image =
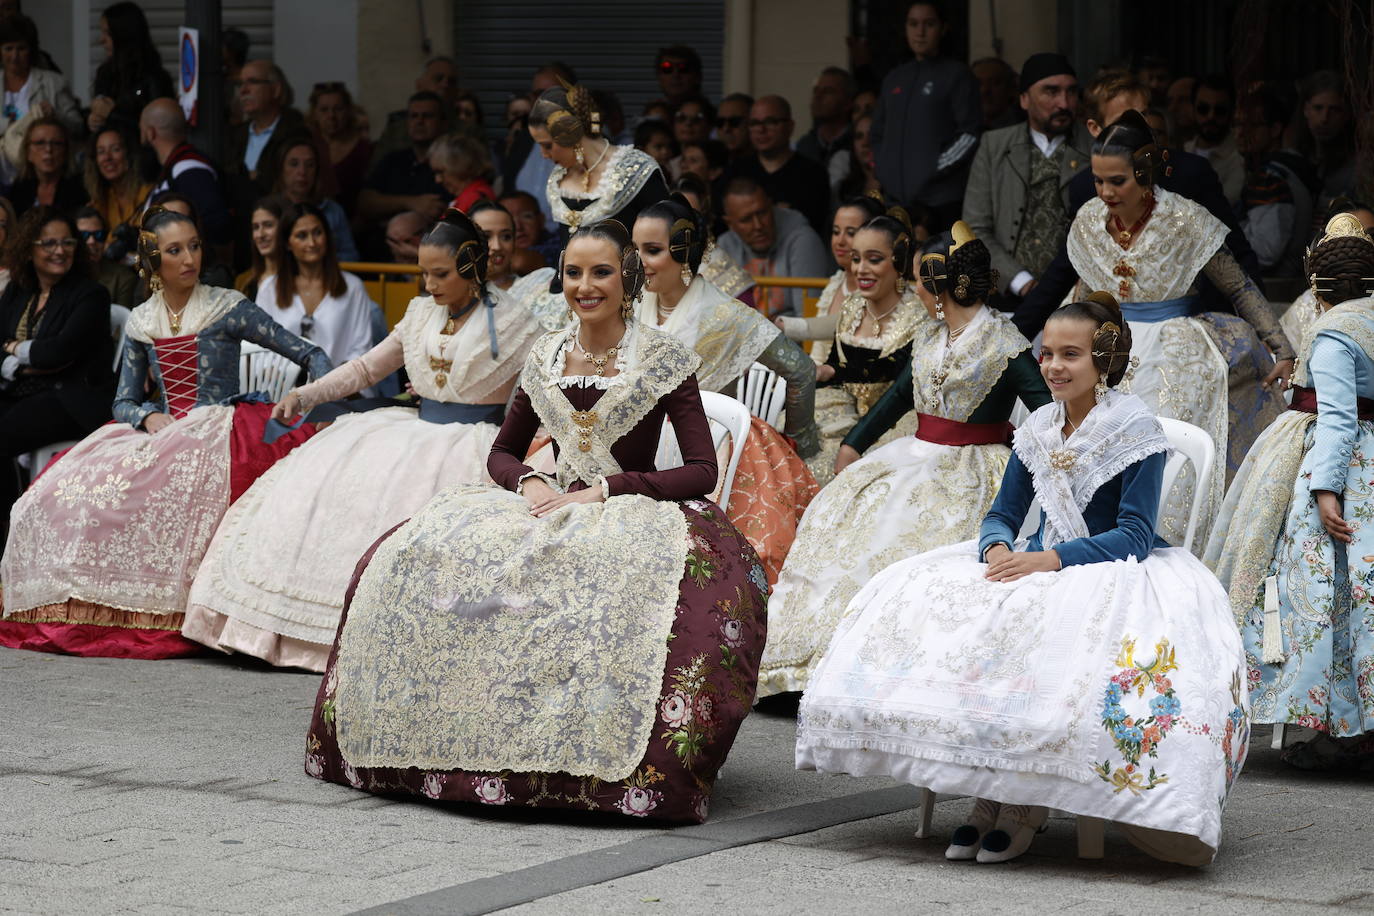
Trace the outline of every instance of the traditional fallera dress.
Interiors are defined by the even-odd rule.
[[[1010,455],[1010,415],[1019,398],[1032,410],[1051,400],[1027,341],[1003,314],[981,307],[951,347],[944,322],[924,323],[913,340],[913,362],[844,441],[862,453],[900,417],[916,409],[919,423],[915,434],[887,443],[844,469],[810,504],[769,602],[769,638],[760,670],[759,696],[803,690],[850,600],[869,579],[894,562],[975,536],[996,494]]]
[[[1205,556],[1227,589],[1244,640],[1248,686],[1256,722],[1305,726],[1338,739],[1374,732],[1374,524],[1374,345],[1374,299],[1360,299],[1334,306],[1311,326],[1306,358],[1298,363],[1291,407],[1263,433],[1230,487]],[[1313,493],[1325,489],[1341,496],[1343,517],[1354,527],[1353,544],[1336,543],[1326,531]]]
[[[712,242],[708,246],[703,256],[700,268],[701,275],[732,298],[736,298],[754,285],[753,277],[741,267],[727,254]]]
[[[570,231],[608,219],[617,219],[627,230],[632,229],[640,210],[669,196],[659,164],[646,153],[629,146],[611,146],[606,154],[607,162],[594,187],[588,192],[571,193],[559,187],[567,173],[563,166],[554,166],[546,186],[546,197],[554,220],[563,226],[565,245]],[[547,287],[528,302],[529,307],[547,330],[560,330],[569,323],[568,304],[561,293],[549,291]]]
[[[331,369],[324,351],[288,332],[237,291],[197,285],[183,311],[179,331],[173,335],[161,292],[134,310],[128,321],[112,424],[101,427],[52,464],[14,506],[0,577],[4,584],[4,620],[0,622],[0,645],[92,656],[163,658],[204,651],[179,635],[192,580],[223,514],[265,470],[314,433],[309,424],[264,443],[272,405],[253,401],[232,402],[239,388],[240,343],[246,340],[285,355],[318,377]],[[153,435],[137,428],[153,412],[169,413],[176,421]]]
[[[910,360],[913,337],[922,326],[932,321],[922,305],[912,296],[903,296],[885,332],[879,336],[858,337],[856,333],[864,317],[865,301],[860,295],[847,297],[842,306],[833,343],[825,362],[837,370],[831,380],[818,384],[816,395],[816,419],[821,439],[821,451],[806,462],[822,488],[834,478],[834,463],[844,438],[886,391]],[[914,433],[915,417],[911,415],[891,431],[890,436],[896,438]]]
[[[360,565],[310,723],[305,767],[309,775],[371,791],[492,804],[570,808],[676,821],[704,820],[715,777],[752,700],[766,623],[766,579],[753,550],[716,505],[699,499],[716,481],[715,452],[693,373],[700,359],[675,339],[630,322],[613,378],[562,375],[577,325],[537,341],[488,466],[500,488],[449,488],[373,548]],[[548,427],[558,445],[557,489],[603,486],[612,494],[605,502],[569,505],[537,519],[514,489],[534,473],[522,461],[538,424]],[[670,420],[686,463],[677,469],[655,471],[654,459],[664,418]]]
[[[346,414],[262,476],[230,510],[218,530],[191,589],[183,635],[213,648],[250,654],[274,664],[323,671],[356,561],[378,537],[419,510],[431,497],[450,486],[488,482],[485,465],[515,379],[541,329],[529,311],[498,290],[491,290],[455,333],[446,333],[450,311],[429,296],[413,298],[402,320],[381,345],[299,390],[304,412],[364,389],[404,366],[419,399],[418,408],[399,406]]]
[[[1074,298],[1099,290],[1114,293],[1133,334],[1132,352],[1141,360],[1121,387],[1143,398],[1158,415],[1183,420],[1205,430],[1219,449],[1205,514],[1199,521],[1199,530],[1209,530],[1229,476],[1235,472],[1258,433],[1283,409],[1282,398],[1259,385],[1272,366],[1255,333],[1281,358],[1292,358],[1293,350],[1261,295],[1224,247],[1227,227],[1198,203],[1156,187],[1154,212],[1124,250],[1106,226],[1109,211],[1099,197],[1088,201],[1074,218],[1067,241],[1068,255],[1080,278]],[[1160,520],[1160,532],[1171,544],[1183,542],[1194,473],[1190,465],[1177,479]],[[1240,317],[1214,312],[1198,314],[1195,286],[1199,273],[1208,277],[1230,300]]]
[[[1192,553],[1167,546],[1153,531],[1168,445],[1153,414],[1140,398],[1112,390],[1067,440],[1062,402],[1042,406],[1018,429],[1003,485],[979,537],[899,562],[875,576],[851,602],[801,701],[796,761],[798,768],[892,777],[939,792],[967,794],[1015,805],[1040,805],[1119,822],[1133,841],[1160,858],[1191,864],[1210,862],[1220,841],[1222,809],[1246,757],[1249,726],[1244,654],[1223,590]],[[1056,549],[1064,568],[1005,583],[987,581],[981,554],[995,542],[1012,543],[1035,497],[1045,511],[1039,530],[1017,550]]]
[[[1322,313],[1315,295],[1309,287],[1298,296],[1280,318],[1280,325],[1286,337],[1297,346],[1309,341],[1308,331]],[[1299,353],[1307,352],[1299,346]]]
[[[813,476],[798,454],[818,447],[814,416],[814,364],[760,313],[724,293],[703,277],[697,275],[664,325],[658,325],[657,294],[645,292],[636,311],[641,324],[670,334],[695,351],[703,362],[696,374],[700,390],[730,392],[756,361],[787,379],[786,431],[797,443],[797,449],[764,420],[753,416],[748,440],[744,443],[726,514],[756,550],[771,583],[776,581],[805,509],[819,489]]]

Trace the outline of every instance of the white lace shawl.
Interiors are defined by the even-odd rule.
[[[1117,273],[1118,265],[1124,265],[1132,272],[1126,277],[1131,291],[1128,302],[1158,302],[1187,296],[1205,265],[1224,245],[1228,231],[1225,225],[1200,204],[1159,187],[1155,191],[1156,205],[1150,219],[1127,250],[1122,250],[1106,227],[1109,211],[1101,198],[1094,198],[1083,205],[1074,218],[1067,240],[1067,251],[1083,289],[1116,292],[1123,277]]]
[[[576,228],[581,225],[589,225],[614,216],[637,194],[654,172],[661,171],[656,161],[645,153],[630,146],[612,146],[607,154],[608,160],[596,185],[590,192],[564,192],[559,185],[567,173],[563,166],[555,166],[549,176],[546,188],[546,196],[554,219],[561,224]],[[564,200],[565,195],[575,199],[590,199],[591,203],[581,210],[573,210]]]
[[[182,314],[178,336],[194,335],[214,323],[246,297],[236,290],[213,287],[198,283],[192,292]],[[134,309],[126,325],[126,334],[130,338],[149,345],[156,340],[173,336],[163,291],[157,291],[146,301]]]
[[[496,302],[493,315],[498,343],[497,356],[492,357],[486,303],[478,304],[453,336],[440,334],[449,317],[449,308],[435,303],[432,295],[413,298],[395,331],[402,343],[407,373],[418,395],[431,400],[475,404],[484,403],[518,372],[535,340],[541,335],[542,329],[531,312],[507,293],[493,287],[487,293]],[[439,377],[431,359],[451,361],[450,367],[442,373],[446,383],[441,387],[437,383]]]
[[[1155,415],[1141,398],[1112,389],[1089,413],[1081,426],[1065,440],[1061,432],[1066,420],[1064,402],[1056,401],[1038,408],[1016,431],[1012,449],[1032,474],[1033,485],[1046,519],[1043,549],[1090,535],[1082,513],[1098,489],[1122,471],[1152,454],[1169,451],[1168,442]]]
[[[657,294],[645,292],[637,305],[637,318],[642,325],[670,334],[698,354],[703,361],[698,373],[698,384],[702,390],[721,391],[741,377],[778,336],[780,331],[760,313],[729,296],[704,277],[696,276],[677,306],[662,325],[658,324]]]

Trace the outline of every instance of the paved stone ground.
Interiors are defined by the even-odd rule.
[[[1052,908],[1089,913],[1374,911],[1374,798],[1369,779],[1317,777],[1286,770],[1261,734],[1228,810],[1223,852],[1211,868],[1192,870],[1157,864],[1109,834],[1106,860],[1076,860],[1072,821],[1057,818],[1028,855],[1007,866],[949,865],[942,858],[944,841],[968,803],[950,798],[937,806],[934,839],[914,839],[911,813],[895,812],[905,795],[886,781],[824,777],[791,769],[793,722],[784,715],[756,713],[747,720],[721,780],[712,819],[704,827],[673,830],[621,821],[431,805],[379,798],[307,778],[301,768],[303,738],[318,678],[225,659],[155,662],[79,659],[0,649],[0,912],[56,914],[115,913],[345,913],[374,907],[381,914],[481,912],[495,900],[528,900],[509,912],[540,914],[796,913],[1043,912]],[[640,859],[660,866],[636,872]]]

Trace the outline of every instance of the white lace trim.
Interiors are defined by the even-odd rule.
[[[177,336],[195,335],[218,320],[245,297],[239,291],[198,284],[193,290],[182,313]],[[149,345],[156,340],[173,336],[163,292],[159,291],[132,311],[125,332],[128,337]]]

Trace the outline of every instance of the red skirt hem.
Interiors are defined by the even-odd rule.
[[[183,638],[179,631],[114,627],[90,624],[38,623],[33,622],[0,620],[0,647],[87,657],[108,657],[150,660],[197,656],[207,653],[206,647]]]

